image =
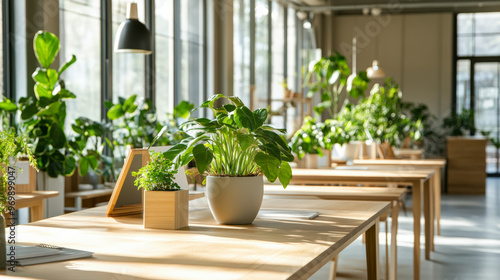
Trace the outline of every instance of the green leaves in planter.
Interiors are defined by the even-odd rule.
[[[148,191],[172,191],[180,189],[180,187],[174,180],[174,176],[177,172],[177,169],[174,169],[173,163],[169,160],[164,157],[162,153],[158,152],[150,152],[150,160],[147,165],[140,168],[138,172],[132,172],[132,176],[138,177],[133,184]]]
[[[197,165],[197,168],[200,173],[203,173],[206,169],[212,160],[213,158],[213,154],[211,150],[207,148],[204,144],[199,144],[195,146],[194,146],[192,152]]]
[[[207,172],[212,175],[221,176],[255,176],[263,173],[273,183],[278,177],[285,188],[291,178],[291,171],[287,162],[293,161],[294,157],[284,138],[283,131],[275,129],[264,124],[267,118],[267,109],[258,109],[252,112],[238,97],[227,97],[220,94],[214,96],[209,100],[204,102],[199,108],[210,108],[216,117],[212,120],[204,118],[190,120],[182,124],[180,129],[190,136],[163,154],[165,158],[173,161],[177,168],[192,158],[196,161],[199,173]],[[229,103],[216,108],[213,103],[221,98]]]

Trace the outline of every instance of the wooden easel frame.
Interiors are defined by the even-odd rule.
[[[139,214],[142,213],[143,209],[142,203],[143,199],[143,191],[141,191],[141,204],[134,204],[117,207],[116,206],[119,196],[121,192],[127,176],[131,171],[130,169],[135,156],[140,155],[142,156],[142,166],[147,165],[150,160],[150,155],[148,149],[132,149],[128,154],[125,160],[124,165],[119,176],[114,189],[107,207],[107,216],[119,216]]]

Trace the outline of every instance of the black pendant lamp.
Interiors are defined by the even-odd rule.
[[[126,20],[120,24],[116,34],[114,51],[121,53],[138,53],[151,54],[151,36],[150,32],[146,26],[138,20],[137,3],[128,3],[127,10]]]

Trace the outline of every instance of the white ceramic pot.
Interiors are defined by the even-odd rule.
[[[335,147],[335,151],[338,156],[340,160],[346,160],[348,164],[352,163],[352,159],[359,157],[360,142],[356,141],[348,143],[344,143],[341,147],[339,144],[335,144],[334,149]]]
[[[239,225],[252,223],[256,217],[261,207],[263,196],[263,176],[239,177],[229,177],[207,176],[206,183],[206,193],[209,207],[215,220],[220,224]]]

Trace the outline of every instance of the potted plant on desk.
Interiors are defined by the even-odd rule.
[[[17,171],[10,168],[15,163],[15,159],[20,155],[26,155],[29,159],[30,165],[34,167],[36,166],[36,162],[24,139],[20,136],[16,136],[14,132],[0,131],[0,172],[1,176],[0,191],[0,269],[5,269],[6,265],[6,250],[5,227],[5,221],[4,214],[8,213],[12,214],[15,209],[15,201],[9,199],[9,197],[15,195],[15,179]],[[13,176],[14,181],[10,180]]]
[[[138,177],[134,182],[137,187],[144,188],[143,219],[144,228],[169,229],[178,229],[188,226],[188,214],[189,190],[181,190],[179,185],[174,180],[174,175],[178,170],[173,168],[173,163],[164,157],[162,153],[158,152],[151,152],[149,163],[137,172],[132,172],[132,176]]]
[[[199,107],[210,109],[216,117],[212,120],[204,118],[190,120],[181,125],[181,130],[187,133],[189,137],[173,147],[168,151],[164,153],[165,158],[174,161],[177,168],[185,165],[194,158],[200,175],[209,172],[206,180],[207,192],[207,197],[210,209],[217,222],[221,224],[251,224],[257,215],[261,205],[263,196],[263,173],[271,183],[279,178],[281,184],[286,188],[292,176],[291,169],[289,163],[294,158],[281,132],[263,123],[267,120],[267,109],[258,109],[252,112],[238,97],[226,97],[218,93]],[[228,104],[218,107],[214,106],[215,101],[220,99],[228,100]]]

